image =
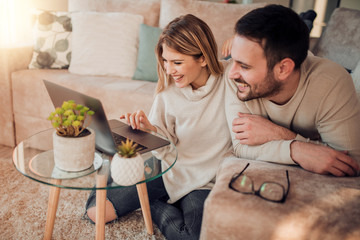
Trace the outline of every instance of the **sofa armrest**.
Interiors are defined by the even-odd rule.
[[[0,117],[0,129],[2,129],[0,136],[0,145],[13,146],[15,145],[14,124],[13,110],[12,103],[12,89],[11,74],[16,71],[27,68],[31,60],[33,50],[33,46],[24,46],[26,47],[12,48],[0,48],[0,102],[1,106]]]

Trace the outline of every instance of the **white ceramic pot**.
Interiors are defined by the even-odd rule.
[[[89,135],[81,137],[66,137],[58,136],[55,131],[53,134],[53,140],[54,158],[55,166],[61,170],[73,172],[77,171],[81,171],[89,168],[93,165],[95,153],[95,133],[93,129],[87,128],[91,133]]]
[[[135,157],[131,158],[124,158],[120,156],[120,155],[116,153],[113,157],[112,161],[111,162],[111,175],[115,183],[119,184],[117,185],[128,186],[133,185],[142,180],[142,179],[144,175],[144,161],[140,154],[137,154]]]

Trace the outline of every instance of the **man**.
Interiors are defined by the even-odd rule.
[[[297,164],[307,170],[321,174],[331,174],[337,176],[355,176],[359,174],[360,152],[360,106],[351,77],[344,68],[329,60],[308,55],[309,39],[309,32],[307,27],[295,12],[288,8],[278,5],[270,5],[251,11],[238,21],[235,28],[236,32],[232,45],[231,54],[233,62],[226,72],[227,83],[225,105],[228,124],[232,134],[234,151],[235,155],[243,158],[287,164]]]

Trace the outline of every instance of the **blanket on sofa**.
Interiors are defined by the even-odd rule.
[[[217,183],[207,199],[205,205],[201,239],[266,239],[287,240],[292,239],[296,240],[313,239],[360,239],[360,177],[336,177],[311,173],[297,166],[291,166],[231,157],[224,160],[218,172]],[[251,163],[244,173],[252,179],[257,190],[264,181],[273,181],[281,184],[286,188],[287,184],[285,169],[289,171],[290,187],[285,203],[276,203],[267,201],[257,196],[248,194],[242,194],[230,189],[228,185],[233,175],[241,171],[247,163]]]

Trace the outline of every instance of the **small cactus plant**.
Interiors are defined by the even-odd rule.
[[[64,101],[61,107],[57,107],[54,112],[53,111],[47,119],[51,121],[52,125],[56,130],[59,136],[78,137],[80,133],[81,133],[90,125],[91,121],[91,116],[95,113],[87,107],[76,103],[72,100],[68,101]],[[89,119],[85,124],[85,120],[89,115]]]
[[[138,144],[134,143],[132,140],[126,139],[126,142],[122,141],[120,145],[119,145],[117,149],[117,153],[113,157],[111,163],[111,176],[114,182],[119,185],[128,186],[135,184],[142,180],[144,176],[144,160],[138,152],[141,148],[138,148]]]
[[[122,140],[120,145],[118,145],[117,152],[119,155],[125,158],[131,158],[135,156],[140,149],[138,148],[138,144],[133,142],[133,140],[129,140],[127,137],[126,142],[123,141]]]

